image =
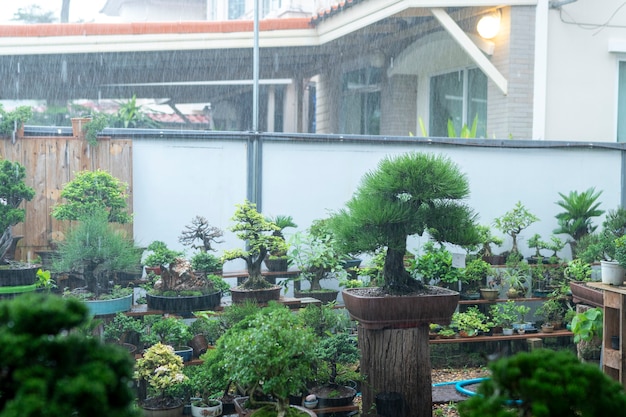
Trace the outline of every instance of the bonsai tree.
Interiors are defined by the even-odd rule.
[[[337,388],[338,365],[351,365],[358,362],[360,357],[356,339],[345,333],[336,333],[321,339],[317,347],[317,357],[329,368],[328,387]],[[312,393],[317,395],[318,390],[313,389]]]
[[[168,391],[182,383],[187,379],[183,372],[183,359],[175,353],[171,346],[160,343],[156,343],[145,351],[142,357],[136,361],[134,376],[140,383],[140,405],[152,408],[166,408],[178,406],[182,406],[181,399],[168,395]]]
[[[563,320],[566,310],[566,306],[559,300],[555,298],[550,298],[542,303],[542,305],[538,307],[535,313],[538,316],[543,318],[546,323],[553,324],[555,328],[559,328],[559,327]]]
[[[499,416],[504,417],[529,416],[577,416],[586,417],[620,415],[626,407],[626,399],[621,384],[606,375],[596,366],[581,363],[571,352],[541,349],[525,352],[490,363],[491,378],[484,380],[478,388],[476,395],[458,404],[461,417]]]
[[[488,332],[493,326],[493,322],[489,321],[488,316],[480,311],[477,306],[471,306],[464,312],[455,312],[453,316],[452,323],[456,325],[460,331],[466,332],[468,336],[475,336],[478,331]]]
[[[594,186],[583,192],[572,191],[567,195],[559,193],[561,199],[555,203],[565,210],[555,216],[558,222],[559,227],[553,231],[557,234],[566,234],[570,236],[569,244],[572,252],[572,256],[576,257],[576,250],[578,242],[585,236],[594,232],[597,227],[592,224],[593,217],[598,217],[604,214],[604,210],[599,209],[600,203],[597,201],[603,191],[596,192]]]
[[[253,394],[257,392],[271,396],[276,402],[269,403],[268,407],[275,408],[279,417],[283,417],[289,405],[289,395],[300,391],[312,376],[312,369],[316,361],[314,352],[315,337],[310,329],[303,327],[297,316],[291,313],[288,308],[272,302],[270,306],[261,310],[256,314],[247,317],[230,329],[218,340],[217,347],[223,354],[223,362],[232,380],[246,388],[254,408],[260,406]]]
[[[66,200],[62,203],[58,203],[52,210],[52,216],[58,220],[77,220],[96,211],[104,209],[108,215],[108,221],[122,224],[130,222],[132,218],[127,209],[127,184],[121,182],[106,171],[98,170],[94,171],[83,171],[76,174],[75,178],[64,186],[60,196]]]
[[[154,268],[167,267],[178,258],[183,256],[182,252],[169,249],[165,243],[161,241],[153,241],[146,248],[149,252],[144,260],[144,264],[149,267]]]
[[[6,111],[1,103],[0,106],[0,135],[5,136],[12,135],[14,132],[23,127],[25,122],[32,118],[33,114],[32,108],[29,106],[19,106],[11,111]]]
[[[275,224],[265,219],[256,209],[256,204],[246,200],[243,204],[238,204],[234,215],[232,219],[237,223],[229,230],[235,232],[236,236],[247,243],[247,249],[233,249],[224,251],[222,258],[223,261],[238,259],[243,259],[246,263],[248,274],[248,279],[242,284],[242,288],[249,289],[256,289],[267,288],[271,286],[263,277],[261,273],[262,262],[270,252],[279,250],[281,251],[286,249],[286,242],[280,237],[273,234],[281,229]]]
[[[528,246],[529,248],[533,248],[535,249],[535,253],[533,257],[538,260],[542,260],[544,258],[543,257],[540,252],[542,249],[546,249],[548,245],[548,243],[542,240],[541,241],[541,236],[537,233],[532,236],[532,237],[528,239]]]
[[[489,308],[489,315],[494,323],[495,326],[499,326],[505,329],[512,329],[513,324],[517,318],[516,303],[510,300],[504,303],[492,304]]]
[[[336,240],[332,233],[327,227],[327,223],[324,221],[316,220],[306,232],[299,232],[293,235],[290,241],[288,253],[289,258],[301,272],[297,279],[303,279],[309,282],[311,291],[322,291],[320,281],[334,276],[341,280],[347,278],[347,273],[343,267],[343,262],[347,257],[340,251]]]
[[[124,232],[117,230],[108,221],[109,214],[101,208],[88,213],[84,213],[79,222],[68,232],[65,241],[59,243],[58,255],[53,264],[53,269],[57,272],[70,272],[84,279],[86,290],[97,297],[110,291],[112,287],[113,273],[124,271],[133,271],[139,267],[141,254],[140,250],[134,246],[134,242],[126,236]]]
[[[2,415],[32,417],[44,415],[52,416],[139,417],[140,413],[134,407],[135,395],[129,383],[132,379],[133,361],[127,350],[111,344],[105,344],[98,338],[86,336],[80,329],[88,324],[90,317],[87,307],[77,299],[66,299],[50,294],[31,293],[0,303],[0,366],[4,372],[0,382],[0,407]]]
[[[587,263],[591,263],[602,260],[615,260],[616,239],[626,234],[626,209],[619,207],[613,210],[609,210],[602,224],[602,230],[598,233],[594,233],[583,236],[577,244],[577,256]]]
[[[282,215],[277,215],[273,217],[267,217],[266,220],[271,223],[274,223],[278,228],[278,230],[274,231],[273,235],[280,238],[286,242],[283,230],[287,228],[294,228],[298,225],[294,223],[292,216]],[[287,256],[287,251],[286,247],[281,249],[277,249],[270,252],[270,257],[283,257]]]
[[[539,218],[528,211],[528,210],[519,200],[513,208],[500,217],[494,219],[494,226],[503,233],[509,235],[512,239],[512,247],[510,253],[510,255],[520,256],[517,238],[521,232],[535,222],[539,221]]]
[[[379,164],[377,169],[364,176],[359,187],[346,206],[331,218],[331,226],[338,239],[352,252],[373,252],[380,248],[386,248],[385,262],[383,270],[383,289],[390,293],[400,294],[424,289],[423,283],[411,277],[404,264],[404,257],[407,251],[407,238],[412,235],[422,235],[427,231],[436,242],[447,242],[465,245],[478,242],[474,213],[462,202],[469,194],[469,183],[455,164],[446,157],[423,153],[409,153],[398,156],[385,158]]]
[[[458,283],[462,275],[461,270],[452,266],[452,255],[444,246],[437,246],[432,242],[427,242],[424,246],[424,253],[415,260],[415,265],[411,270],[413,274],[417,274],[423,283],[429,283],[433,282],[437,285],[448,287],[451,289],[458,290]]]
[[[142,332],[141,341],[150,346],[161,343],[171,346],[175,348],[187,345],[192,336],[189,326],[181,319],[173,316],[163,317],[156,315],[146,321],[146,326]]]
[[[479,292],[480,288],[484,288],[487,284],[487,277],[494,274],[493,269],[489,263],[481,259],[474,259],[467,263],[465,268],[461,272],[461,279],[463,291],[466,293]]]
[[[184,230],[179,238],[179,242],[186,246],[196,249],[203,253],[215,251],[212,245],[222,243],[222,241],[217,239],[223,236],[223,231],[217,227],[211,226],[205,218],[200,216],[196,216],[192,220],[190,225],[186,225]]]
[[[490,227],[486,225],[476,225],[478,235],[479,243],[481,247],[478,252],[478,255],[484,258],[489,257],[494,255],[491,246],[492,244],[499,246],[503,244],[503,240],[499,237],[492,235]]]
[[[24,181],[26,173],[25,168],[19,163],[1,159],[0,164],[0,261],[4,260],[5,256],[13,241],[12,225],[13,226],[24,221],[25,215],[25,209],[19,207],[23,201],[31,201],[35,194],[35,190],[26,185]]]

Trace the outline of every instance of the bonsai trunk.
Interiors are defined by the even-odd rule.
[[[251,255],[245,258],[246,263],[249,277],[248,278],[243,285],[246,289],[259,289],[268,287],[269,283],[263,278],[261,271],[262,267],[262,263],[266,256],[267,252],[263,247],[259,254],[256,258]]]
[[[9,249],[13,241],[13,237],[12,228],[10,225],[8,228],[4,230],[3,234],[0,237],[0,261],[3,261],[5,256]]]
[[[406,236],[394,245],[390,245],[387,250],[383,269],[384,285],[384,289],[391,293],[400,293],[423,288],[422,283],[412,278],[404,266],[404,257],[406,254]]]
[[[375,415],[375,396],[381,392],[400,392],[404,400],[404,413],[400,417],[432,417],[432,400],[431,369],[428,330],[426,326],[407,329],[386,329],[380,330],[366,329],[359,325],[358,332],[359,345],[361,352],[361,373],[366,376],[368,383],[363,385],[363,408],[365,415]]]

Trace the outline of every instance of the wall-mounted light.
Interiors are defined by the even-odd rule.
[[[477,26],[477,31],[482,38],[487,39],[491,39],[495,37],[498,33],[500,26],[501,14],[499,10],[496,11],[483,16],[479,19]]]

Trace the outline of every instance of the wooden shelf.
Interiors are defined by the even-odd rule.
[[[536,297],[530,298],[509,298],[501,299],[501,298],[493,300],[480,299],[472,300],[459,300],[459,305],[467,305],[482,304],[486,304],[501,303],[509,301],[522,302],[542,302],[547,300],[546,298]]]
[[[559,330],[551,333],[545,333],[541,332],[533,333],[526,333],[522,335],[518,334],[508,335],[496,334],[492,336],[459,337],[448,339],[431,339],[429,342],[433,344],[462,343],[491,342],[528,339],[533,338],[567,337],[573,337],[573,332],[566,330]]]

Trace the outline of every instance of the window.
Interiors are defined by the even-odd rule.
[[[232,20],[241,18],[245,12],[245,0],[229,0],[228,13],[228,20]]]
[[[618,109],[617,132],[617,142],[626,142],[626,61],[621,61],[619,65],[618,98]]]
[[[355,71],[344,74],[342,82],[342,104],[340,118],[341,133],[352,134],[363,134],[378,135],[380,132],[380,85],[382,73],[380,68],[367,68]]]
[[[432,77],[430,84],[430,112],[429,135],[436,137],[448,137],[448,120],[452,120],[456,134],[459,135],[464,124],[470,128],[476,118],[477,122],[476,137],[486,137],[487,109],[487,78],[478,68],[462,70]]]

